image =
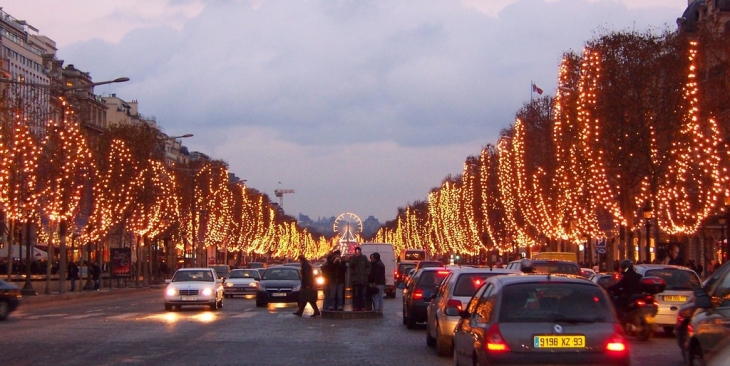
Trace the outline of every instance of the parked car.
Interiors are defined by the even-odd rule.
[[[403,313],[402,311],[403,323],[410,329],[414,329],[417,323],[422,323],[426,322],[427,316],[427,308],[437,287],[441,284],[442,281],[451,271],[442,267],[428,267],[416,271],[403,291]]]
[[[650,276],[662,278],[666,283],[665,291],[659,293],[654,296],[659,308],[655,320],[656,325],[661,327],[667,335],[673,334],[677,319],[679,308],[693,296],[694,290],[701,288],[701,282],[699,276],[692,270],[686,267],[672,265],[652,264],[642,264],[634,266],[635,270],[643,276]]]
[[[261,277],[257,269],[233,269],[224,283],[224,297],[232,298],[236,295],[255,295],[258,287],[259,281]]]
[[[221,278],[217,278],[215,271],[211,268],[181,268],[176,271],[172,279],[166,281],[168,284],[164,294],[164,306],[166,311],[170,311],[175,307],[179,309],[184,305],[208,305],[211,310],[216,310],[223,306],[223,298],[224,292]]]
[[[301,288],[301,271],[298,267],[282,265],[269,267],[264,273],[260,281],[256,294],[256,307],[265,307],[270,303],[293,303],[298,302]]]
[[[697,289],[691,299],[680,308],[677,318],[676,336],[686,364],[691,365],[713,364],[726,365],[728,358],[722,358],[723,355],[730,355],[730,345],[727,341],[730,337],[730,287],[730,262],[726,262],[708,278],[704,282],[701,288]]]
[[[21,296],[22,298],[19,288],[15,285],[2,280],[0,280],[0,321],[7,319],[10,313],[14,311],[18,308],[20,302]]]
[[[436,347],[438,356],[452,356],[452,350],[453,330],[460,317],[456,315],[446,315],[446,309],[452,307],[462,311],[479,288],[489,277],[500,275],[522,275],[521,271],[496,268],[492,269],[486,268],[474,268],[464,267],[451,269],[451,271],[437,289],[427,308],[427,321],[426,344],[430,347]]]
[[[470,300],[464,311],[459,312],[456,307],[446,308],[446,314],[460,316],[454,331],[454,365],[517,364],[599,364],[630,365],[629,345],[614,312],[612,303],[605,291],[596,284],[579,277],[550,274],[532,274],[521,276],[495,276],[488,279]]]
[[[522,259],[513,261],[508,264],[507,269],[519,270],[526,273],[538,273],[543,274],[552,273],[578,275],[583,275],[580,266],[575,262],[563,260],[541,259]]]

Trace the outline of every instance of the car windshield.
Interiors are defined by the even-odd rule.
[[[559,322],[572,323],[613,321],[610,303],[602,290],[594,285],[559,282],[542,282],[538,283],[526,283],[504,286],[499,314],[499,322]]]
[[[460,274],[456,282],[453,293],[453,296],[466,297],[470,297],[474,295],[479,288],[485,281],[489,277],[497,275],[504,275],[504,273],[466,273]]]
[[[576,265],[573,265],[569,263],[545,263],[535,262],[531,265],[534,269],[534,273],[538,273],[545,274],[550,273],[573,274],[577,275],[581,274],[580,268]]]
[[[429,271],[424,271],[421,275],[418,281],[418,287],[425,288],[434,288],[441,284],[442,280],[450,273],[448,270],[439,270],[435,271],[431,270]]]
[[[701,286],[699,277],[694,272],[687,270],[672,268],[664,268],[660,269],[654,269],[645,271],[645,276],[649,276],[660,277],[666,281],[666,286],[665,290],[684,291],[691,291]]]
[[[270,268],[264,273],[263,280],[299,280],[300,278],[298,270],[290,268]]]
[[[177,271],[173,277],[172,282],[186,282],[195,281],[210,282],[214,282],[215,280],[210,271],[204,270],[197,271],[191,270],[187,271]]]
[[[229,279],[230,278],[255,278],[259,277],[258,272],[257,270],[235,270],[230,273]]]
[[[407,264],[399,264],[398,271],[401,273],[406,273],[408,269],[413,268],[415,268],[415,264],[411,263]]]
[[[247,266],[248,266],[248,268],[256,269],[259,268],[265,268],[264,263],[260,262],[249,262]]]

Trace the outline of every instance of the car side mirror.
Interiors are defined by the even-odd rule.
[[[696,295],[694,302],[697,308],[706,309],[712,308],[713,306],[711,299],[709,295],[705,293],[701,294]]]
[[[446,315],[449,316],[461,316],[461,313],[457,307],[453,307],[453,306],[451,307],[446,307],[445,312]]]

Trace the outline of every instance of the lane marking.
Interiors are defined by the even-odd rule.
[[[121,314],[112,316],[108,316],[107,319],[124,319],[132,317],[134,317],[140,314],[141,313],[124,313],[126,314]]]
[[[65,319],[73,320],[82,319],[103,315],[102,313],[101,313],[91,313],[87,314],[80,315],[70,316]]]

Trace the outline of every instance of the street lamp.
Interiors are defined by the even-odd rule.
[[[645,255],[646,255],[645,259],[646,263],[651,263],[651,256],[650,235],[651,221],[653,216],[651,204],[647,200],[647,202],[643,210],[644,217],[645,221],[646,234]]]

